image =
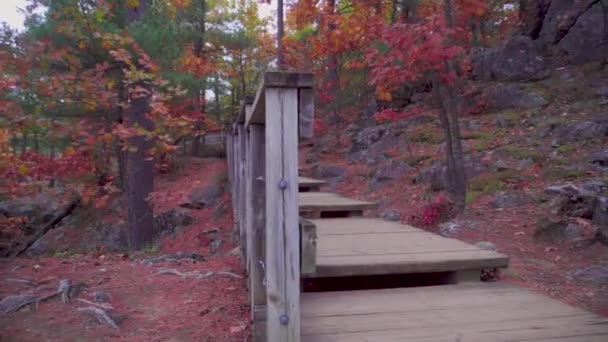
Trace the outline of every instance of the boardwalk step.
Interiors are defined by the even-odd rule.
[[[303,342],[352,342],[375,341],[450,342],[562,341],[567,342],[603,342],[608,340],[608,319],[511,285],[500,283],[470,283],[468,284],[411,288],[313,293],[303,293],[301,299],[301,329]]]
[[[508,267],[508,257],[502,254],[485,250],[459,240],[447,238],[410,226],[374,218],[335,218],[331,219],[314,219],[310,220],[316,227],[317,242],[316,251],[316,272],[305,276],[311,278],[423,273],[455,272]]]
[[[298,178],[299,188],[299,192],[304,192],[319,191],[319,189],[323,186],[327,184],[327,182],[326,181],[301,176]]]
[[[377,209],[377,203],[358,200],[347,198],[336,194],[324,192],[303,192],[299,194],[299,204],[300,212],[303,216],[312,217],[323,217],[326,215],[333,217],[333,215],[340,216],[361,216],[364,210],[372,210]]]

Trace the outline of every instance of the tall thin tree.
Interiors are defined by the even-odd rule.
[[[133,249],[139,249],[146,246],[155,238],[157,233],[154,227],[152,206],[150,202],[150,196],[153,191],[153,178],[154,168],[153,161],[149,154],[153,144],[145,135],[139,134],[128,139],[128,147],[126,167],[126,190],[128,230],[127,235],[129,247]],[[143,80],[128,89],[129,106],[125,114],[126,123],[132,127],[142,128],[148,131],[152,131],[155,125],[147,116],[150,109],[150,86]],[[136,5],[127,7],[127,23],[133,23],[140,19],[145,12],[148,5],[147,0],[139,0]]]

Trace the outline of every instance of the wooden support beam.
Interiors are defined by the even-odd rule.
[[[238,216],[239,240],[243,259],[242,260],[246,265],[246,216],[245,209],[246,193],[245,170],[245,165],[247,164],[246,137],[245,124],[238,124],[238,148],[240,152],[239,156],[238,165],[239,180],[238,187],[239,187],[237,200],[238,202],[237,206]]]
[[[300,218],[300,246],[301,274],[302,276],[314,274],[316,270],[316,253],[317,239],[316,226],[311,221]]]
[[[314,131],[314,94],[312,88],[302,88],[298,90],[299,92],[298,104],[299,106],[299,139],[308,139],[313,137]]]
[[[297,118],[298,106],[298,91],[294,88],[265,88],[266,115],[270,117],[265,122],[266,154],[265,158],[266,174],[265,182],[266,196],[266,250],[267,306],[267,341],[294,342],[300,341],[300,317],[299,313],[300,299],[300,243],[298,205],[298,153],[297,144],[298,122]]]
[[[252,317],[255,321],[255,308],[263,306],[265,311],[266,301],[266,290],[263,282],[264,276],[265,250],[265,187],[264,183],[265,165],[265,160],[264,125],[249,125],[249,152],[251,157],[248,161],[247,192],[247,197],[246,201],[247,205],[247,245],[249,265],[249,286],[251,299]],[[264,333],[267,328],[264,324]]]
[[[235,228],[238,231],[238,196],[238,185],[239,181],[238,168],[238,161],[240,157],[239,152],[238,136],[237,135],[236,124],[232,129],[232,150],[233,154],[232,161],[232,170],[233,180],[231,184],[231,188],[232,192],[231,196],[232,200],[233,218],[235,224]]]

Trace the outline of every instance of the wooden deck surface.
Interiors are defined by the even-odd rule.
[[[322,277],[368,275],[419,273],[425,272],[444,272],[506,267],[508,263],[508,257],[502,254],[481,249],[473,245],[454,239],[447,238],[410,226],[378,219],[366,218],[334,218],[330,219],[311,219],[317,230],[317,244],[316,273],[310,277]]]
[[[533,342],[608,342],[608,319],[511,285],[500,283],[468,283],[470,284],[425,287],[373,290],[313,293],[302,293],[301,308],[302,342],[361,342],[366,341],[382,342],[397,341],[420,342]]]
[[[324,192],[303,192],[299,194],[299,206],[301,212],[310,211],[315,212],[326,211],[324,212],[333,211],[359,211],[377,209],[377,203],[357,200],[344,197],[336,194]]]
[[[323,180],[315,179],[302,176],[299,176],[298,180],[299,184],[300,187],[304,186],[305,187],[319,187],[327,184],[327,182]]]

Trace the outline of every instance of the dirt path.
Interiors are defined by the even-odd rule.
[[[58,297],[39,304],[38,308],[30,307],[15,313],[0,316],[0,341],[246,341],[249,335],[248,319],[249,311],[244,273],[239,258],[230,253],[237,245],[231,238],[233,227],[228,199],[225,193],[219,208],[191,210],[194,223],[171,237],[162,238],[159,250],[145,254],[132,255],[100,252],[62,257],[24,258],[0,261],[0,298],[10,295],[31,293],[40,294],[54,291],[61,279],[70,279],[73,284],[83,282],[88,286],[66,305]],[[205,185],[220,180],[226,168],[223,161],[193,159],[185,163],[185,167],[173,174],[160,177],[157,181],[158,197],[155,203],[155,210],[173,209],[182,197],[188,194],[195,185]],[[119,331],[98,323],[95,318],[76,310],[91,305],[79,299],[111,306],[110,315],[119,325]],[[184,251],[201,254],[205,260],[197,261],[188,260],[164,261],[152,264],[142,263],[142,259]],[[221,247],[212,254],[212,242],[221,240]],[[216,234],[205,233],[214,228],[219,228]]]

